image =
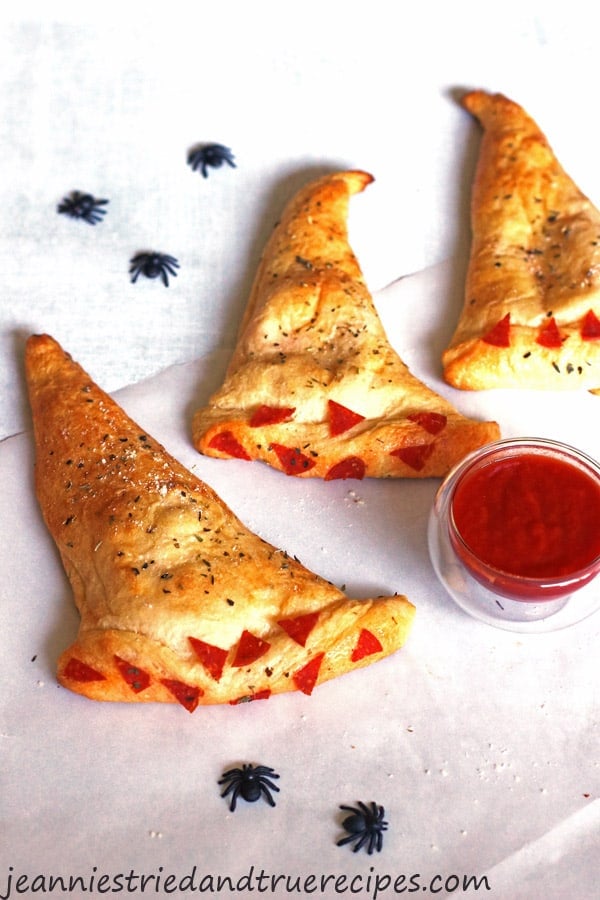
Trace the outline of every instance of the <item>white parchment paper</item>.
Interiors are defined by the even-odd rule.
[[[477,894],[499,900],[593,898],[599,875],[600,780],[598,670],[599,615],[557,634],[526,636],[496,630],[470,619],[450,601],[431,570],[426,543],[426,522],[438,481],[322,481],[289,478],[258,463],[212,460],[200,456],[190,444],[190,415],[218,384],[230,353],[224,349],[167,370],[115,395],[130,415],[217,492],[250,527],[356,597],[396,591],[407,594],[418,609],[409,643],[393,657],[319,687],[310,697],[294,693],[236,707],[201,707],[191,716],[177,705],[98,704],[68,693],[55,682],[55,660],[76,632],[77,620],[68,584],[38,510],[32,487],[33,446],[28,431],[0,443],[0,630],[2,649],[0,656],[0,896],[15,896],[18,876],[78,875],[121,894],[145,874],[147,895],[168,882],[174,896],[188,896],[192,887],[224,897],[249,896],[395,897],[401,888],[450,896],[464,877],[486,878]],[[391,340],[413,371],[467,414],[498,420],[505,436],[532,434],[565,440],[598,457],[598,398],[585,393],[457,392],[440,381],[439,351],[460,304],[461,263],[451,259],[379,291],[374,297]],[[342,833],[339,806],[360,800],[384,804],[389,825],[382,852],[371,856],[335,846]],[[216,783],[224,770],[246,762],[272,766],[280,775],[276,807],[241,802],[232,814]],[[94,360],[78,359],[94,378]],[[256,881],[260,874],[289,880]],[[216,878],[229,879],[218,895]]]

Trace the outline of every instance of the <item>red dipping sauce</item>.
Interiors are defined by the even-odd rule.
[[[600,570],[600,469],[595,462],[569,447],[545,440],[525,439],[519,442],[500,442],[473,460],[457,479],[450,502],[449,535],[454,551],[475,578],[493,592],[512,599],[537,602],[556,599],[572,593],[592,580]]]

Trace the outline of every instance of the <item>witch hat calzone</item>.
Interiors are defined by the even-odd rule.
[[[444,377],[449,384],[460,389],[520,388],[560,390],[586,389],[596,392],[600,389],[600,212],[562,167],[543,132],[523,108],[503,95],[474,90],[462,97],[462,105],[479,121],[483,130],[471,196],[472,236],[463,309],[453,335],[443,355]]]
[[[309,695],[317,684],[390,655],[405,643],[415,609],[403,595],[355,600],[249,530],[207,484],[195,477],[139,426],[46,334],[30,337],[26,350],[26,374],[33,417],[36,454],[35,486],[43,516],[57,546],[80,614],[79,634],[58,660],[58,679],[66,688],[96,700],[178,702],[191,712],[200,704],[239,702],[266,698],[278,692],[297,690]]]
[[[472,450],[500,436],[496,423],[470,420],[412,374],[388,340],[356,258],[348,242],[347,223],[349,199],[374,179],[363,171],[346,171],[324,176],[306,185],[291,199],[264,250],[241,325],[238,340],[222,385],[193,419],[193,440],[200,453],[227,459],[261,460],[291,476],[337,478],[440,476]]]

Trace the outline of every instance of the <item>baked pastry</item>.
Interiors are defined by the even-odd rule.
[[[500,436],[497,424],[468,419],[413,375],[390,344],[348,240],[347,217],[350,196],[364,189],[374,179],[363,171],[347,171],[325,176],[304,186],[289,203],[264,250],[223,385],[193,417],[193,442],[201,453],[222,458],[259,459],[289,475],[316,476],[327,480],[339,478],[441,476],[466,453]]]
[[[316,684],[377,660],[397,650],[405,642],[415,609],[402,595],[356,601],[247,529],[217,495],[148,436],[48,335],[30,337],[26,351],[26,373],[33,417],[36,452],[35,481],[38,499],[49,530],[55,540],[81,616],[78,637],[58,660],[58,679],[63,686],[97,700],[178,702],[191,712],[199,705],[267,698],[272,693],[295,690],[310,694]]]
[[[512,388],[554,389],[600,388],[600,213],[565,172],[536,123],[520,106],[503,96],[475,90],[462,97],[462,106],[481,122],[483,134],[471,197],[472,240],[463,309],[455,332],[442,358],[446,382],[461,389]]]

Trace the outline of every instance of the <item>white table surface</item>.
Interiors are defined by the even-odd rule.
[[[103,12],[84,11],[91,4],[24,2],[0,13],[1,106],[0,257],[3,287],[0,305],[0,439],[23,429],[29,423],[21,370],[23,336],[33,331],[49,331],[78,358],[92,359],[103,387],[113,390],[217,348],[230,348],[263,244],[284,203],[299,185],[323,169],[357,167],[370,171],[377,180],[352,206],[353,243],[373,289],[467,249],[469,184],[477,147],[478,127],[453,99],[455,89],[479,87],[506,92],[539,119],[564,163],[591,197],[600,202],[597,108],[597,43],[588,3],[508,2],[498,9],[481,2],[305,2],[292,12],[283,2],[124,3],[117,13],[110,3]],[[157,281],[129,282],[128,263],[134,253],[151,248],[178,257],[181,271],[167,290]],[[110,200],[104,222],[93,227],[56,213],[58,202],[75,188]],[[231,146],[238,167],[217,169],[205,180],[185,163],[188,149],[207,140]]]
[[[571,176],[600,204],[597,38],[589,3],[473,3],[230,2],[124,4],[119,11],[81,12],[75,4],[22,3],[0,18],[1,109],[0,374],[0,464],[4,485],[0,505],[0,677],[0,898],[6,894],[9,874],[120,872],[174,872],[181,878],[194,867],[240,877],[253,866],[272,872],[363,875],[366,899],[368,874],[488,875],[493,900],[586,900],[598,895],[600,822],[598,616],[559,634],[522,638],[478,624],[453,607],[428,567],[424,528],[437,482],[307,484],[259,466],[249,484],[247,464],[201,459],[189,443],[189,413],[216,384],[228,357],[262,246],[288,197],[311,176],[327,169],[354,167],[370,170],[377,181],[351,205],[351,238],[394,344],[417,374],[468,414],[497,418],[507,436],[530,430],[571,441],[599,457],[596,398],[495,392],[464,396],[441,383],[439,355],[460,307],[460,286],[468,249],[469,185],[478,146],[478,128],[453,98],[463,86],[502,91],[535,115]],[[248,525],[357,597],[370,590],[407,593],[418,609],[414,631],[402,654],[318,689],[311,698],[291,696],[241,708],[204,710],[96,705],[55,689],[54,661],[76,627],[69,589],[38,512],[31,484],[32,449],[21,360],[26,335],[48,331],[152,433],[221,494]],[[270,764],[283,774],[277,808],[245,805],[230,815],[215,786],[223,767],[246,761]],[[338,848],[337,805],[362,799],[382,802],[390,821],[383,852],[372,857]],[[176,255],[182,267],[168,288],[147,279],[129,283],[128,259],[144,248]],[[94,227],[57,214],[59,200],[76,188],[110,200],[104,221]],[[234,151],[238,167],[213,170],[205,180],[185,163],[188,149],[205,140],[225,143]],[[294,895],[338,897],[330,883],[325,893]],[[281,888],[264,896],[294,896]]]

